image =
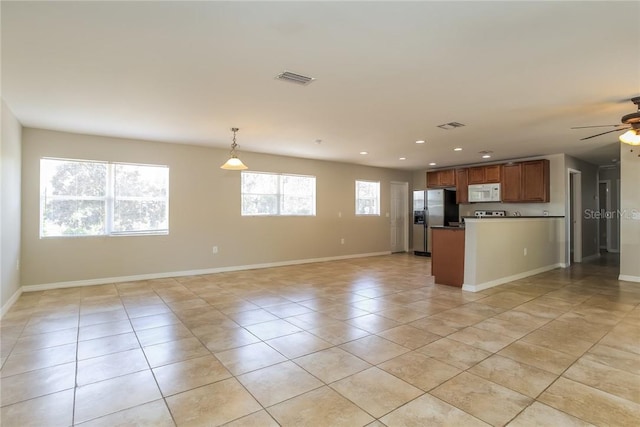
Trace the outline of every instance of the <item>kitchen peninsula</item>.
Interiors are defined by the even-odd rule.
[[[466,291],[475,292],[559,267],[565,266],[565,224],[563,216],[519,216],[511,217],[465,218],[464,227],[433,227],[432,273],[436,283],[462,287]]]

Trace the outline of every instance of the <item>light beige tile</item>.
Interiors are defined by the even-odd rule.
[[[267,409],[282,427],[313,427],[322,426],[343,427],[361,426],[373,421],[372,417],[335,391],[325,386],[281,403]]]
[[[254,310],[249,310],[237,312],[228,313],[228,316],[237,323],[242,326],[246,326],[264,322],[269,321],[277,320],[279,318],[274,315],[263,309],[258,309]]]
[[[359,358],[339,348],[335,347],[320,351],[295,359],[294,362],[327,384],[364,370],[372,366]]]
[[[332,344],[323,340],[308,332],[304,331],[276,338],[266,341],[266,343],[288,358],[291,359],[318,351],[331,347],[332,347]]]
[[[7,406],[2,407],[0,415],[0,422],[8,427],[12,426],[29,427],[39,427],[43,426],[52,427],[58,426],[63,427],[71,425],[73,414],[74,393],[72,389],[67,390],[24,401]]]
[[[530,332],[538,328],[538,326],[529,324],[521,325],[522,324],[513,323],[507,320],[499,319],[496,317],[492,317],[476,324],[472,327],[479,329],[485,330],[496,334],[503,335],[516,339],[518,339],[524,336]]]
[[[322,382],[292,362],[289,361],[254,371],[236,377],[262,405],[266,407],[276,404],[285,400],[322,386]]]
[[[193,337],[193,335],[187,327],[180,323],[176,323],[174,324],[136,331],[136,335],[139,341],[142,346],[149,346]]]
[[[580,356],[586,352],[596,342],[585,341],[570,335],[560,335],[547,331],[546,331],[541,328],[521,339],[525,342],[575,356]]]
[[[214,352],[218,352],[255,343],[261,340],[243,328],[219,328],[218,330],[200,335],[199,338],[210,351]]]
[[[445,363],[456,367],[460,369],[467,369],[485,359],[491,355],[491,353],[481,349],[453,340],[446,338],[441,339],[415,350],[421,353],[439,360]]]
[[[378,367],[407,382],[425,391],[428,391],[446,381],[454,376],[459,374],[461,370],[453,366],[444,363],[418,352],[414,351],[402,355],[378,365]]]
[[[209,350],[201,344],[197,338],[193,337],[145,347],[143,349],[149,362],[150,366],[154,368],[160,366],[176,362],[210,354]]]
[[[535,402],[523,411],[513,420],[506,426],[511,427],[549,426],[575,427],[593,427],[593,425],[570,415],[538,402]]]
[[[236,379],[231,378],[168,397],[166,401],[177,425],[195,425],[209,426],[220,425],[258,411],[262,409],[258,402],[254,399]]]
[[[404,347],[411,349],[416,349],[441,338],[442,337],[409,325],[403,325],[378,333],[377,335]]]
[[[401,325],[400,323],[388,318],[374,314],[368,314],[351,319],[346,322],[358,328],[366,331],[372,333],[376,333],[396,327]]]
[[[410,350],[392,342],[384,339],[375,335],[370,335],[341,345],[340,348],[349,352],[374,365],[380,363],[398,356],[401,354],[409,352]]]
[[[142,349],[127,350],[129,351],[120,352],[83,360],[78,362],[76,378],[76,385],[81,386],[132,373],[150,369]]]
[[[168,396],[222,380],[232,376],[229,372],[213,355],[208,355],[168,365],[166,365],[153,369],[153,372],[164,396]]]
[[[384,416],[381,420],[386,426],[400,426],[413,427],[432,426],[455,427],[461,426],[470,427],[488,427],[488,424],[449,404],[429,394],[425,394],[403,406]]]
[[[73,362],[65,364],[37,370],[3,378],[0,382],[0,402],[1,406],[8,405],[29,399],[64,390],[75,387],[75,378],[76,364]]]
[[[96,312],[87,314],[81,314],[79,321],[79,326],[86,326],[103,323],[119,321],[128,319],[128,315],[124,307],[119,307],[112,310]]]
[[[567,378],[634,402],[640,404],[640,375],[633,374],[592,361],[580,358],[562,375]]]
[[[128,333],[133,331],[129,320],[122,320],[120,321],[110,322],[87,326],[80,327],[79,334],[79,340],[83,341],[95,339],[110,336]]]
[[[541,369],[498,355],[493,355],[471,368],[468,372],[481,377],[530,397],[535,398],[554,381],[556,380],[557,376]]]
[[[332,388],[370,414],[377,418],[382,416],[413,399],[423,394],[423,391],[393,376],[386,372],[375,367],[366,370],[343,379],[331,384]]]
[[[247,330],[262,340],[267,340],[302,331],[300,328],[284,320],[279,319],[246,326]]]
[[[468,327],[448,336],[447,338],[454,340],[494,353],[505,347],[517,339],[506,335],[493,332],[473,327]]]
[[[147,329],[160,327],[178,323],[181,323],[178,317],[172,313],[166,312],[164,313],[147,316],[132,318],[131,323],[135,331],[139,331]]]
[[[416,321],[410,323],[410,326],[412,326],[440,336],[447,336],[458,331],[463,328],[445,320],[441,319],[434,319],[432,316],[427,318],[423,318]]]
[[[164,400],[160,399],[128,409],[113,413],[78,425],[84,427],[111,427],[115,426],[148,427],[174,427],[175,424],[167,407]]]
[[[492,425],[504,425],[533,401],[528,397],[477,376],[464,372],[434,389],[429,393]]]
[[[279,427],[279,424],[273,419],[269,413],[264,410],[260,410],[262,411],[255,412],[251,414],[235,420],[225,425],[225,427]]]
[[[538,401],[595,425],[610,426],[634,426],[640,418],[640,405],[630,401],[568,379],[561,377],[553,384],[539,397]]]
[[[12,350],[13,353],[22,353],[61,345],[70,344],[77,342],[78,328],[72,328],[40,334],[24,336],[18,339],[17,340]],[[3,345],[4,343],[4,336],[3,338]]]
[[[287,359],[278,352],[264,343],[261,342],[217,353],[215,355],[233,375],[238,375],[268,366],[285,361]]]
[[[136,336],[133,332],[123,334],[110,336],[85,341],[78,342],[78,360],[80,360],[128,350],[140,348],[140,345]]]
[[[338,345],[361,338],[368,335],[370,333],[349,324],[341,322],[337,322],[327,326],[323,326],[316,328],[310,329],[309,332],[334,345]]]
[[[588,351],[581,359],[597,362],[615,368],[635,374],[640,376],[640,358],[637,354],[628,352],[604,345],[600,344],[597,344]]]
[[[72,362],[76,360],[76,343],[59,346],[46,348],[23,353],[13,353],[9,356],[4,364],[0,373],[2,378],[13,375],[48,367]]]
[[[517,341],[500,351],[498,354],[529,365],[542,369],[551,373],[559,375],[573,363],[578,357],[535,345],[522,341]]]
[[[80,423],[125,409],[162,398],[151,371],[147,370],[79,387],[76,389],[75,411],[74,419],[76,423]]]

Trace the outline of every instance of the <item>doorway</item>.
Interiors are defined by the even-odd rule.
[[[409,224],[408,207],[409,200],[408,197],[408,182],[391,182],[391,195],[390,218],[391,240],[391,253],[408,252],[408,228]]]
[[[582,209],[581,170],[567,169],[568,174],[567,179],[567,221],[567,243],[566,254],[567,266],[574,262],[579,264],[582,260]]]
[[[611,209],[610,188],[612,183],[608,180],[599,181],[598,188],[598,208],[600,215],[598,222],[599,249],[609,251],[611,248],[611,220],[610,215]]]

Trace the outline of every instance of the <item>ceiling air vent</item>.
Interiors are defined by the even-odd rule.
[[[442,124],[437,126],[437,127],[445,130],[456,129],[454,128],[464,127],[465,125],[461,123],[457,122],[450,122],[448,123]]]
[[[284,72],[276,76],[276,79],[293,83],[303,85],[307,85],[316,79],[288,71],[284,71]]]

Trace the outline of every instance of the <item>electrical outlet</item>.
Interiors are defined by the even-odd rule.
[[[338,217],[341,218],[342,217],[342,213],[340,210],[338,213]]]
[[[16,270],[19,271],[20,269],[20,262],[19,258],[16,262]]]
[[[340,242],[343,246],[345,243],[345,239],[343,238],[341,238]]]
[[[527,248],[524,248],[524,256],[527,256]]]
[[[218,246],[213,246],[212,248],[212,252],[213,254],[217,254],[219,251]]]

